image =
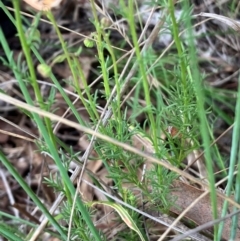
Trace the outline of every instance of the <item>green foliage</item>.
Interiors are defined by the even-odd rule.
[[[19,231],[18,232],[17,226],[14,227],[13,225],[9,225],[2,223],[0,223],[0,234],[1,236],[6,238],[8,240],[16,241],[20,241],[24,240],[24,234]]]
[[[68,202],[63,202],[63,204],[61,207],[60,214],[61,212],[61,222],[68,227],[69,222],[69,218],[71,215],[72,219],[71,232],[70,240],[73,240],[77,238],[78,240],[87,241],[94,241],[95,239],[91,232],[87,224],[82,217],[82,213],[75,209],[74,210],[72,213],[73,206]],[[93,215],[93,211],[86,205],[85,206],[86,209],[90,215]],[[100,233],[101,237],[101,240],[104,240],[104,238]]]
[[[133,139],[138,135],[150,145],[143,145],[142,150],[152,156],[166,160],[174,166],[179,168],[183,166],[186,158],[193,150],[204,148],[211,196],[213,216],[217,218],[215,180],[212,159],[216,160],[217,165],[222,169],[226,168],[224,159],[216,145],[209,146],[214,139],[213,130],[216,122],[219,117],[230,125],[236,121],[229,173],[224,170],[223,177],[229,175],[227,195],[236,190],[236,200],[239,201],[239,186],[240,174],[233,180],[239,141],[239,92],[221,90],[206,86],[203,82],[205,75],[200,73],[193,33],[190,13],[192,9],[185,0],[180,5],[183,11],[181,19],[188,35],[185,44],[180,36],[180,26],[176,18],[174,0],[158,1],[159,5],[169,10],[165,20],[173,37],[174,43],[169,54],[159,58],[159,53],[153,50],[152,46],[144,48],[139,40],[139,27],[136,23],[134,0],[119,2],[120,7],[112,6],[115,15],[121,16],[129,24],[120,47],[131,46],[132,52],[128,53],[116,48],[111,38],[111,24],[105,19],[100,20],[93,0],[91,0],[93,19],[95,30],[84,42],[85,47],[80,47],[74,52],[65,41],[51,12],[46,13],[57,34],[60,44],[55,46],[62,51],[48,63],[41,55],[41,48],[43,44],[38,27],[42,13],[37,14],[28,26],[23,28],[23,17],[20,13],[19,2],[14,0],[15,16],[12,20],[17,28],[22,50],[16,61],[0,27],[0,41],[6,57],[0,59],[2,63],[11,70],[18,83],[20,91],[26,103],[39,106],[40,109],[53,112],[57,94],[61,95],[78,123],[92,128],[98,126],[98,132],[131,146],[135,145]],[[43,118],[37,114],[22,108],[21,113],[30,118],[39,133],[39,139],[35,142],[39,151],[52,158],[57,168],[57,172],[44,178],[45,183],[64,196],[65,201],[59,206],[60,214],[56,216],[52,215],[15,169],[4,153],[0,153],[1,162],[32,200],[49,220],[47,232],[51,227],[56,231],[55,236],[61,236],[63,240],[83,240],[108,240],[95,226],[93,220],[96,210],[83,202],[79,194],[75,200],[77,189],[70,179],[68,171],[72,160],[82,167],[79,157],[82,153],[75,151],[60,140],[53,130],[54,123],[48,118]],[[140,209],[139,198],[135,191],[141,194],[143,201],[150,204],[153,210],[168,213],[176,198],[171,195],[171,184],[179,176],[158,164],[154,165],[144,173],[143,169],[148,160],[121,148],[112,143],[96,139],[93,146],[108,173],[107,177],[113,180],[112,188],[125,203]],[[119,222],[125,222],[129,227],[116,235],[116,239],[136,241],[145,239],[142,216],[128,208],[123,208],[109,197],[107,202],[96,203],[110,206],[120,215]],[[53,73],[53,65],[67,62],[72,75],[71,80],[64,80],[77,94],[91,122],[86,122],[62,87],[60,82]],[[98,65],[95,71],[99,78],[99,89],[90,87],[85,75],[83,65],[78,61],[87,47],[94,49]],[[27,236],[19,231],[17,225],[2,224],[3,217],[0,217],[0,234],[8,240],[23,240]],[[42,95],[34,63],[36,63],[38,72],[53,84],[47,97]],[[99,105],[100,100],[110,104],[105,108],[109,116],[102,118]],[[226,105],[233,113],[236,109],[237,117],[229,116],[219,107],[219,103]],[[220,240],[221,229],[215,226],[215,240]],[[98,179],[91,173],[93,183],[103,189]],[[166,131],[170,127],[175,128],[177,133],[173,134]],[[227,209],[227,202],[223,209],[223,216]],[[7,10],[0,1],[0,6],[7,12]],[[234,7],[236,3],[234,2],[229,6]],[[153,1],[149,6],[155,6]],[[141,123],[137,119],[144,119]],[[234,105],[237,100],[237,109]],[[131,91],[130,96],[125,96]],[[233,227],[232,236],[235,232]]]
[[[161,210],[163,212],[168,212],[171,206],[174,205],[175,199],[171,194],[170,196],[171,190],[171,184],[173,180],[177,178],[177,174],[168,171],[167,169],[159,167],[158,165],[154,165],[154,167],[150,170],[146,172],[146,180],[151,188],[151,190],[150,191],[146,190],[145,195],[145,197],[149,202],[153,204],[153,208],[157,210]]]

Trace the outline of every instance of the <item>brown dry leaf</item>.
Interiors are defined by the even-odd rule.
[[[4,133],[0,132],[0,144],[3,144],[7,142],[9,138],[9,135],[8,135]],[[6,131],[8,126],[8,124],[6,122],[0,121],[0,130],[2,130]]]
[[[81,150],[86,150],[88,147],[90,143],[90,142],[87,135],[85,133],[83,136],[79,138],[78,144]],[[97,155],[95,151],[93,151],[92,154],[93,155],[96,157],[97,157]]]
[[[81,182],[81,186],[80,190],[83,196],[84,201],[89,202],[89,201],[93,201],[94,191],[93,193],[93,188],[85,182]],[[87,165],[87,169],[91,170],[93,172],[91,173],[96,173],[98,171],[102,164],[102,161],[100,160],[96,160],[98,161],[89,161]],[[91,177],[85,172],[83,175],[83,179],[93,184]]]
[[[53,70],[53,72],[58,74],[61,78],[69,80],[72,80],[72,72],[68,65],[66,61],[65,61],[60,64],[55,64],[52,66]],[[97,60],[96,59],[88,56],[80,56],[79,59],[79,63],[81,67],[83,74],[86,80],[88,79],[92,65],[93,62]],[[79,85],[81,89],[83,89],[85,88],[83,82],[81,78],[79,76]],[[70,91],[73,91],[74,93],[74,88],[70,85],[66,88]]]
[[[116,219],[117,215],[116,214],[112,208],[108,206],[100,205],[100,207],[102,211],[102,218],[103,216],[106,217],[100,220],[102,221],[97,224],[103,226],[105,226],[109,228],[110,225],[114,227],[117,223]],[[109,175],[107,170],[105,169],[107,168],[103,168],[97,173],[97,177],[104,183],[110,187],[113,185],[113,181],[107,176]],[[94,194],[96,198],[96,200],[103,201],[108,201],[108,200],[104,194],[96,189],[94,190]]]
[[[80,190],[82,194],[85,201],[93,201],[93,198],[95,190],[92,189],[86,182],[82,182],[81,185]],[[93,173],[97,173],[100,168],[102,165],[102,160],[98,160],[94,161],[88,161],[86,168],[89,170]],[[81,148],[79,149],[85,150],[87,149],[90,143],[88,139],[87,135],[83,135],[80,139],[79,137],[78,146]],[[91,183],[93,183],[92,180],[86,171],[83,176],[83,179]],[[93,150],[91,154],[92,156],[97,157],[97,155],[95,151]]]
[[[149,235],[152,241],[153,240],[157,240],[166,230],[166,226],[162,224],[156,222],[150,219],[147,219],[146,222],[147,229],[149,233]],[[175,232],[172,230],[170,234],[167,236],[175,235]],[[166,222],[165,219],[164,221]]]
[[[178,181],[174,181],[173,186],[173,190],[171,194],[178,198],[177,199],[174,206],[172,206],[170,210],[175,213],[179,214],[192,204],[192,202],[205,192],[201,190],[182,182]],[[209,194],[203,198],[194,206],[187,213],[185,217],[193,221],[198,225],[201,225],[213,220],[212,215],[212,211],[210,198]],[[225,220],[225,224],[222,236],[223,238],[228,240],[230,234],[231,224],[231,219]],[[224,200],[218,197],[217,207],[218,213],[219,218],[222,211]],[[237,240],[240,240],[240,231],[238,228],[236,236]],[[229,204],[229,212],[233,212],[233,206]],[[240,224],[240,219],[239,221],[238,227]]]
[[[9,199],[7,193],[6,188],[2,179],[0,177],[0,200],[1,198],[0,206],[0,210],[9,210],[10,207],[9,203]],[[1,165],[0,168],[2,168]]]
[[[14,208],[18,209],[21,214],[22,215],[27,218],[32,222],[38,224],[40,224],[39,220],[35,217],[28,211],[26,209],[26,205],[23,205],[16,203],[12,205]]]
[[[88,79],[90,73],[91,67],[93,62],[97,60],[96,59],[91,57],[86,56],[86,57],[84,56],[80,56],[79,60],[80,62],[81,67],[86,80]],[[81,82],[79,83],[81,88],[83,89],[85,88],[83,84],[81,78],[79,81]]]
[[[138,135],[137,133],[132,136],[132,143],[134,147],[140,150],[143,150],[148,153],[153,154],[155,152],[154,149],[154,148],[150,140],[146,137],[139,133]],[[146,165],[146,170],[151,170],[153,167],[154,166],[153,163],[149,162],[147,162]],[[139,180],[141,180],[140,178]]]

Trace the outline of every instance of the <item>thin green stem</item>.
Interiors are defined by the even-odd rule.
[[[94,18],[94,23],[96,30],[95,39],[96,37],[96,43],[98,54],[99,62],[100,62],[103,80],[103,81],[106,97],[108,99],[111,93],[109,82],[108,69],[107,71],[106,61],[104,57],[104,45],[103,38],[102,36],[104,35],[102,27],[98,18],[97,11],[96,12],[95,2],[94,0],[90,0],[91,4],[92,11]]]
[[[125,12],[126,12],[128,17],[131,34],[135,51],[137,59],[139,66],[139,70],[143,81],[143,85],[145,98],[146,103],[149,109],[148,108],[147,115],[148,113],[150,123],[152,136],[153,140],[153,144],[155,148],[156,151],[157,149],[157,133],[156,131],[157,129],[153,113],[152,105],[150,95],[148,80],[146,73],[147,72],[145,66],[144,60],[146,56],[146,51],[141,54],[140,47],[138,41],[134,17],[134,2],[135,1],[131,0],[128,3],[128,10],[126,7]]]
[[[114,74],[114,77],[116,89],[116,103],[117,109],[116,107],[117,114],[114,115],[119,117],[118,118],[120,121],[121,119],[121,112],[119,107],[121,106],[121,92],[119,79],[118,72],[118,68],[116,58],[110,41],[109,40],[109,34],[104,34],[103,37],[105,41],[107,49],[109,52],[111,57]],[[114,109],[113,112],[115,109],[114,107]]]
[[[82,93],[82,91],[78,80],[75,84],[75,85],[77,92],[81,100],[84,105],[90,116],[93,121],[99,119],[99,115],[96,108],[96,104],[93,99],[90,93],[90,89],[88,85],[81,66],[78,58],[74,57],[73,62],[74,62],[79,73],[79,76],[84,88],[86,95],[87,95],[88,103],[86,101]]]
[[[179,35],[179,30],[177,21],[176,21],[174,4],[174,0],[169,0],[169,10],[172,22],[172,29],[175,42],[176,48],[177,46],[178,56],[180,61],[181,73],[181,77],[183,88],[183,89],[187,90],[187,65],[184,58],[183,53],[183,51],[180,38]]]
[[[39,86],[37,80],[32,58],[31,55],[31,49],[28,44],[26,38],[25,34],[23,30],[23,26],[20,11],[20,7],[19,2],[18,0],[14,0],[13,3],[15,11],[16,25],[18,31],[19,37],[22,47],[27,63],[29,69],[30,77],[30,82],[34,90],[35,95],[37,100],[37,103],[40,105],[41,109],[45,109],[44,103]],[[51,125],[51,121],[47,118],[44,118],[48,131],[50,137],[55,146],[56,146],[55,140],[52,129]]]
[[[59,91],[60,93],[63,97],[67,104],[70,108],[76,118],[80,124],[85,125],[85,123],[74,106],[72,102],[67,95],[63,89],[61,85],[57,79],[51,71],[49,77],[53,82],[56,87]],[[32,49],[32,50],[34,54],[37,58],[40,63],[43,64],[47,64],[38,52],[33,46]]]
[[[213,218],[216,219],[218,218],[217,205],[217,201],[215,185],[215,178],[213,168],[213,164],[211,155],[211,151],[210,147],[211,145],[209,133],[209,128],[205,108],[205,96],[204,91],[202,85],[202,79],[199,70],[196,53],[196,48],[194,42],[194,35],[192,29],[191,20],[190,16],[185,20],[186,28],[187,26],[189,53],[189,76],[193,83],[195,92],[197,108],[198,117],[200,122],[200,133],[202,138],[206,163],[210,190],[211,205],[213,213]],[[216,241],[218,229],[218,225],[214,225],[214,238]],[[182,8],[186,11],[190,10],[189,9],[189,4],[185,1]]]
[[[240,131],[240,84],[238,88],[237,99],[236,108],[235,113],[236,113],[233,130],[232,143],[230,158],[229,170],[228,175],[228,179],[226,191],[226,195],[230,197],[233,187],[235,166],[238,159],[238,165],[239,167],[240,159],[239,155],[240,149],[239,147],[240,137],[239,135]],[[238,204],[240,201],[240,171],[238,167],[238,171],[235,186],[235,200]],[[238,219],[238,215],[234,217],[233,217],[232,221],[231,232],[231,239],[229,240],[234,240],[237,232]],[[224,202],[222,213],[223,218],[226,214],[228,210],[228,202]],[[218,238],[220,239],[224,223],[221,223],[220,227],[221,229],[218,234],[219,234]],[[239,83],[240,81],[240,76],[239,78]],[[234,211],[236,210],[234,207]]]
[[[4,154],[0,151],[0,159],[2,163],[8,170],[15,179],[21,186],[26,192],[29,196],[44,214],[54,226],[62,236],[65,240],[67,238],[66,234],[58,223],[49,212],[47,209],[38,198],[28,185],[12,165],[7,159]]]
[[[79,81],[77,71],[78,71],[76,63],[73,58],[73,61],[70,53],[69,55],[69,53],[66,44],[59,29],[55,19],[52,13],[51,12],[47,12],[47,15],[50,21],[51,21],[56,32],[60,41],[61,45],[62,48],[70,69],[73,76],[73,80],[75,85],[75,87],[79,87]],[[83,100],[82,94],[80,92],[79,88],[77,88],[78,92],[80,95],[81,100]],[[93,113],[92,112],[91,110],[89,114]],[[81,119],[80,124],[82,121]]]
[[[50,20],[52,23],[56,31],[60,41],[69,66],[72,74],[73,74],[73,78],[76,83],[78,80],[75,67],[74,69],[74,63],[72,62],[65,43],[63,39],[60,31],[58,27],[54,17],[51,12],[47,12],[47,15]],[[82,214],[83,217],[96,240],[100,241],[101,240],[100,236],[93,223],[88,212],[87,211],[83,203],[79,197],[77,197],[77,201],[76,202],[77,206]],[[76,191],[67,174],[66,170],[62,170],[62,175],[64,175],[65,182],[66,180],[67,182],[67,186],[73,198],[75,195],[75,193]],[[55,159],[56,162],[59,167],[63,167],[61,162],[59,158],[56,158],[58,159]],[[57,152],[53,154],[56,154],[58,157]]]
[[[14,10],[16,21],[16,27],[18,31],[19,37],[22,47],[27,63],[29,70],[30,78],[30,82],[33,87],[36,97],[38,103],[41,107],[42,109],[43,105],[43,99],[38,85],[35,71],[32,58],[31,56],[31,52],[28,44],[26,38],[25,34],[23,30],[23,25],[20,13],[20,9],[19,2],[18,0],[14,0],[13,3],[15,11]]]
[[[72,196],[68,195],[70,199],[74,196],[76,191],[69,177],[67,172],[64,167],[58,154],[55,143],[51,138],[49,135],[53,132],[49,132],[45,127],[41,119],[37,114],[33,113],[32,113],[34,120],[35,120],[40,132],[42,135],[48,147],[50,152],[58,167],[64,184],[67,189],[66,191],[68,192],[68,188]],[[1,42],[10,64],[12,65],[14,73],[16,77],[16,78],[19,82],[20,87],[24,95],[25,100],[31,105],[33,105],[33,102],[29,94],[29,92],[21,76],[17,70],[17,66],[12,58],[11,52],[7,44],[7,42],[2,31],[0,27],[0,36]],[[94,226],[88,212],[87,211],[84,205],[79,197],[77,199],[77,206],[79,210],[82,214],[84,220],[85,220],[91,231],[96,240],[100,241],[101,239],[98,232]],[[59,227],[58,229],[57,226],[53,219],[52,220],[50,216],[50,220],[51,222],[58,230],[62,237],[66,237],[65,233]],[[26,52],[30,54],[30,51]],[[28,48],[27,44],[25,47]],[[21,27],[20,24],[19,27]],[[37,203],[38,205],[38,200]]]

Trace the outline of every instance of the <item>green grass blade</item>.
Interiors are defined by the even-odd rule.
[[[43,213],[49,220],[50,222],[62,236],[62,237],[67,238],[66,234],[61,227],[49,212],[47,209],[38,198],[25,181],[19,174],[9,161],[7,159],[4,154],[0,151],[0,159],[2,163],[8,170],[15,179],[19,184],[24,189],[27,194],[39,208]]]

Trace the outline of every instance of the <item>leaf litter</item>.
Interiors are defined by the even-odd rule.
[[[205,81],[207,85],[227,90],[235,90],[237,86],[238,71],[239,71],[237,54],[239,50],[238,39],[235,35],[224,36],[220,35],[203,36],[207,33],[218,29],[225,30],[229,27],[238,32],[240,28],[239,21],[214,12],[224,11],[224,4],[217,6],[210,3],[200,4],[194,0],[194,21],[199,21],[203,17],[212,19],[196,27],[196,35],[200,36],[197,44],[199,57],[202,61],[200,67],[206,75]],[[54,162],[50,157],[38,152],[38,148],[35,144],[25,140],[29,135],[38,136],[36,128],[30,119],[16,109],[7,109],[5,103],[1,103],[1,114],[14,125],[1,120],[0,129],[12,133],[22,135],[22,139],[0,132],[0,143],[3,151],[16,168],[47,206],[51,206],[56,198],[57,194],[53,193],[53,190],[43,183],[43,178],[57,171]],[[107,200],[104,195],[83,182],[79,191],[85,201],[96,201],[97,212],[94,218],[97,227],[105,233],[112,240],[120,231],[127,227],[118,220],[114,208],[99,205]],[[34,205],[12,177],[4,173],[14,199],[14,206],[10,203],[9,193],[7,195],[5,179],[1,178],[0,183],[1,211],[13,214],[17,209],[24,218],[28,217],[32,221],[39,220],[40,215],[39,211],[34,212]],[[88,36],[94,28],[87,19],[91,15],[89,5],[82,1],[69,1],[70,3],[63,1],[58,9],[54,10],[60,24],[76,30]],[[173,182],[173,188],[170,194],[176,197],[176,206],[171,207],[170,211],[177,216],[184,210],[205,191],[184,179]],[[188,211],[182,224],[186,228],[191,220],[198,226],[212,220],[210,200],[208,194]],[[56,134],[66,143],[72,146],[75,151],[85,151],[90,142],[82,134],[75,130],[69,130],[66,126],[60,125]],[[43,40],[47,44],[41,50],[43,57],[47,59],[54,58],[55,47],[49,47],[51,43],[58,41],[56,35],[52,33],[50,26],[40,22]],[[102,160],[89,161],[86,168],[107,186],[111,187],[113,183],[112,179],[108,177],[108,173],[102,164]],[[65,61],[54,64],[53,70],[60,80],[64,80],[62,84],[68,91],[73,91],[71,84],[71,73]],[[95,77],[96,73],[94,67],[98,61],[94,58],[94,53],[88,53],[79,59],[83,66],[85,78],[91,83]],[[153,148],[149,140],[135,133],[133,143],[138,149],[143,149],[149,153],[154,154]],[[63,115],[68,107],[60,94],[56,96],[56,101],[54,105],[58,115]],[[165,31],[166,35],[153,44],[156,50],[166,47],[172,40],[171,34]],[[166,227],[162,226],[154,230],[150,224],[151,240],[155,240],[165,231]],[[79,36],[67,32],[63,32],[65,40],[75,44],[79,40]],[[7,91],[9,95],[22,99],[18,87],[15,83]],[[223,234],[223,238],[227,240],[230,232],[231,221],[226,219]],[[139,1],[142,6],[139,10],[148,13],[142,17],[144,22],[149,16],[149,6],[144,5],[144,1]],[[2,84],[8,83],[13,77],[10,71],[6,77],[1,79]],[[226,129],[226,122],[219,120],[216,132],[220,129]],[[48,96],[50,89],[42,84],[42,96]],[[83,178],[94,185],[94,180],[85,171]],[[137,171],[139,172],[139,181],[144,177],[143,166],[140,166]],[[218,199],[217,207],[220,214],[223,203],[223,199]],[[231,132],[223,137],[230,147]],[[198,156],[199,150],[191,153],[190,162]],[[193,169],[198,172],[197,168],[205,168],[202,160],[199,165]],[[39,75],[40,79],[48,82],[48,76]],[[152,164],[145,162],[147,170],[152,169]],[[83,110],[83,105],[78,101],[76,107]],[[109,5],[105,4],[105,11],[111,11]],[[158,12],[161,16],[161,11],[156,11],[154,17],[158,19]],[[89,116],[83,111],[84,118],[89,121]],[[133,189],[136,187],[126,184],[125,188]],[[229,156],[229,149],[224,149],[224,154]],[[173,231],[169,237],[173,237],[177,233]],[[116,44],[121,37],[116,35]],[[93,151],[92,156],[98,158],[97,154]],[[70,113],[67,118],[74,120]],[[83,87],[81,80],[78,80],[82,89]],[[171,220],[171,214],[165,218]],[[236,237],[240,239],[239,230]],[[72,163],[71,169],[77,164]],[[104,107],[104,102],[98,104]],[[154,26],[154,19],[150,22]],[[137,117],[144,120],[144,116]],[[162,140],[166,138],[163,133]],[[2,165],[0,170],[5,170]],[[230,206],[229,212],[234,207]],[[74,18],[70,13],[74,12]],[[19,126],[20,130],[13,126]],[[66,7],[63,12],[63,5]],[[20,50],[16,49],[15,54]],[[100,86],[96,84],[94,88]],[[148,218],[147,222],[152,221]]]

